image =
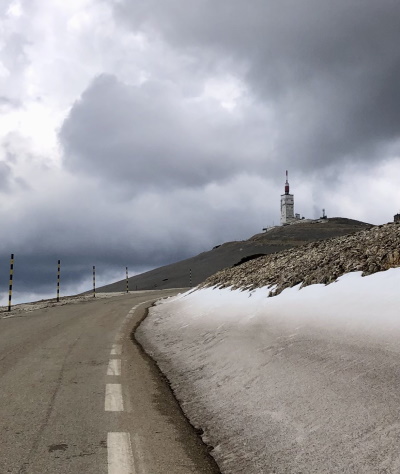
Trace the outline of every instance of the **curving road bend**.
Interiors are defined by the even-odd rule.
[[[138,292],[105,299],[98,298],[81,303],[50,307],[14,317],[0,318],[0,472],[18,474],[71,473],[104,474],[219,473],[218,469],[207,450],[181,412],[173,396],[152,362],[130,338],[131,331],[145,314],[146,308],[158,299],[179,292],[176,290]]]

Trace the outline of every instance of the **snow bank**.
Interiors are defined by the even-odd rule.
[[[400,268],[363,277],[358,273],[346,274],[331,286],[312,285],[300,290],[296,287],[284,290],[278,297],[266,298],[271,288],[262,288],[250,291],[204,288],[165,300],[151,310],[150,315],[141,325],[136,336],[167,376],[186,414],[195,426],[203,429],[205,441],[215,447],[213,454],[224,473],[228,473],[400,472],[400,457],[398,453],[400,392],[398,369],[400,346]]]

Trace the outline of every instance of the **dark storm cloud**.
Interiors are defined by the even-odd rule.
[[[60,139],[64,149],[64,163],[68,169],[100,176],[108,180],[113,179],[128,181],[133,192],[139,189],[162,189],[177,186],[199,186],[226,178],[246,167],[259,163],[263,156],[263,150],[253,150],[247,144],[258,132],[261,137],[265,132],[258,125],[252,130],[247,121],[235,116],[213,103],[203,104],[186,99],[172,83],[151,81],[139,86],[127,86],[110,75],[104,75],[95,79],[72,109],[60,132]]]
[[[140,0],[131,3],[126,0],[116,4],[116,14],[120,21],[137,30],[143,30],[150,34],[161,34],[173,47],[196,53],[196,57],[208,58],[210,67],[216,67],[228,57],[242,66],[237,71],[246,71],[243,76],[256,96],[269,107],[273,107],[280,132],[277,151],[283,160],[298,168],[325,166],[351,158],[365,161],[385,158],[382,153],[383,147],[400,136],[400,94],[398,85],[400,78],[400,3],[392,0],[339,0],[334,2],[317,0],[255,0],[250,3],[237,0],[218,2],[199,0],[184,2],[177,0]]]

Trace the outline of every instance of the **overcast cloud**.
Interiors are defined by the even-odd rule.
[[[2,225],[0,244],[0,282],[3,302],[7,288],[7,262],[11,251],[16,255],[15,287],[19,301],[53,294],[56,260],[62,258],[65,293],[90,288],[91,265],[98,267],[100,283],[123,278],[126,264],[135,273],[197,254],[225,241],[247,238],[279,220],[279,197],[283,187],[285,169],[289,170],[296,211],[309,218],[319,217],[324,206],[329,216],[343,216],[374,223],[387,223],[400,208],[398,177],[400,173],[400,3],[389,0],[335,0],[256,0],[252,1],[170,0],[72,0],[68,2],[40,0],[0,0],[0,217]]]

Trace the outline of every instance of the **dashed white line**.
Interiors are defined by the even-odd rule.
[[[120,376],[121,374],[121,360],[119,359],[110,359],[107,371],[107,375],[110,376]]]
[[[113,346],[110,355],[121,355],[122,349],[122,344],[113,344]]]
[[[108,474],[136,474],[131,442],[129,433],[123,432],[109,432],[107,438],[108,462]],[[121,384],[117,384],[107,383],[105,395],[105,411],[119,412],[124,411],[124,408]],[[116,337],[109,356],[120,356],[122,352],[122,341],[124,337],[125,329],[125,322],[120,329]],[[110,359],[107,370],[107,376],[121,376],[121,359]],[[144,457],[140,447],[140,442],[139,437],[136,433],[134,439],[140,469],[142,474],[146,474],[145,467]],[[125,319],[128,322],[133,316],[138,307],[152,300],[149,300],[132,307]],[[129,409],[129,399],[127,408]]]
[[[106,384],[105,403],[105,411],[124,411],[123,404],[122,389],[121,384]]]
[[[121,432],[109,432],[107,438],[108,462],[108,474],[136,474],[133,458],[131,443],[129,433]]]

